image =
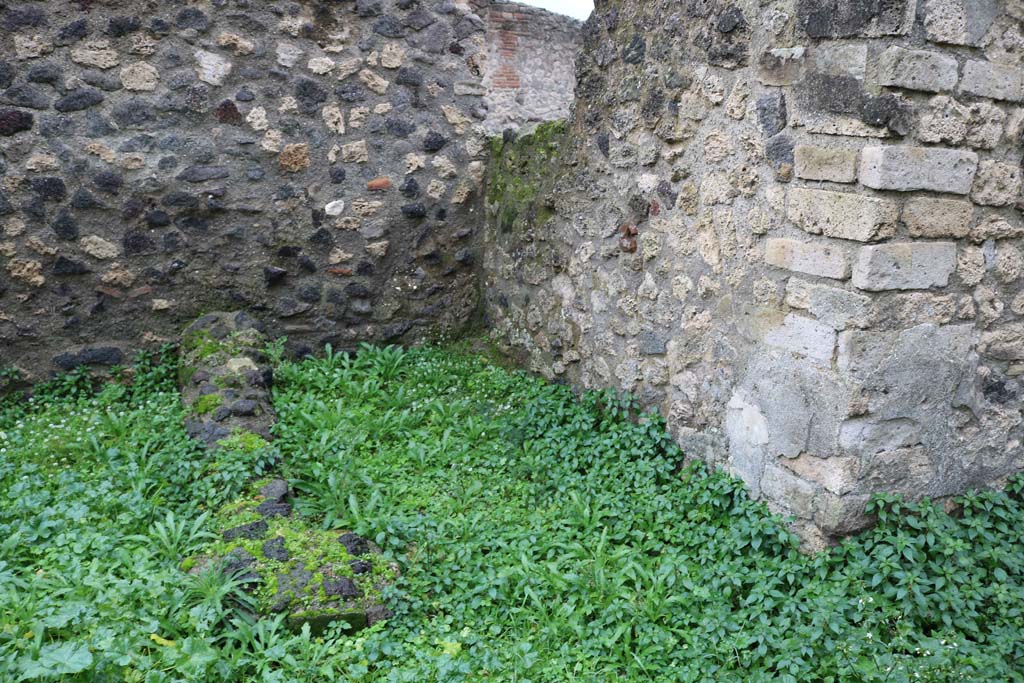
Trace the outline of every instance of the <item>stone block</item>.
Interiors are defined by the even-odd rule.
[[[871,299],[865,295],[831,286],[812,283],[793,277],[787,284],[786,303],[792,307],[807,310],[819,320],[837,330],[841,330],[851,327],[868,327]]]
[[[926,0],[924,7],[925,12],[924,23],[927,37],[929,41],[957,45],[980,46],[994,19],[998,16],[1000,11],[999,0]]]
[[[903,221],[912,237],[936,238],[943,237],[964,238],[969,234],[973,215],[973,205],[968,201],[943,199],[928,197],[916,197],[907,201],[903,211]]]
[[[892,146],[866,147],[861,153],[860,182],[866,186],[874,189],[903,191],[926,190],[966,195],[970,192],[978,164],[978,156],[974,152],[950,149]]]
[[[957,255],[955,242],[907,242],[862,247],[853,269],[853,284],[860,289],[867,291],[923,289],[946,286],[950,276],[956,268]]]
[[[794,314],[788,314],[784,320],[783,325],[767,333],[764,338],[766,344],[792,352],[805,357],[824,362],[831,362],[837,341],[837,333],[832,327],[815,320]]]
[[[878,84],[886,86],[891,86],[920,91],[939,92],[952,90],[956,86],[958,75],[958,63],[954,57],[933,51],[909,50],[895,46],[889,46],[881,55],[878,65]]]
[[[998,100],[1017,102],[1024,101],[1024,69],[1017,67],[975,60],[969,61],[965,64],[963,76],[960,83],[960,90],[965,93]]]
[[[787,217],[807,232],[814,234],[823,234],[829,237],[866,242],[893,236],[899,215],[899,205],[895,201],[852,194],[803,188],[795,188],[789,192],[787,207]]]
[[[850,273],[850,266],[845,252],[835,244],[825,240],[806,242],[784,238],[771,238],[766,241],[765,260],[769,265],[811,275],[836,279],[847,279]]]
[[[842,183],[851,183],[856,181],[857,171],[858,152],[854,150],[840,149],[832,149],[808,145],[797,145],[794,150],[795,156],[795,170],[797,178]]]
[[[1015,204],[1021,193],[1022,183],[1020,166],[989,160],[981,162],[972,190],[971,198],[975,203],[988,206],[1006,206]]]
[[[917,3],[910,0],[888,0],[881,2],[874,0],[798,0],[796,7],[797,24],[803,33],[813,38],[840,38],[858,36],[876,37],[886,35],[901,35],[908,31],[913,19],[913,10]]]

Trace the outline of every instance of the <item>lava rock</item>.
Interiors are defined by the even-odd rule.
[[[410,218],[422,218],[427,216],[427,207],[421,202],[403,204],[400,208],[403,215]]]
[[[339,537],[339,542],[344,545],[349,554],[357,557],[366,554],[370,551],[369,542],[356,534],[351,532],[346,532]]]
[[[444,148],[448,141],[443,135],[435,131],[429,131],[425,137],[423,143],[423,149],[427,152],[436,152]]]
[[[363,596],[362,592],[351,578],[345,577],[325,577],[323,580],[323,586],[325,594],[329,597],[340,597],[344,599],[353,599]]]
[[[93,88],[86,88],[78,88],[58,100],[54,103],[54,107],[57,111],[65,113],[84,110],[97,105],[103,102],[105,98],[101,92]]]
[[[269,529],[266,521],[261,519],[256,521],[234,527],[223,532],[222,536],[225,541],[230,541],[239,538],[254,540],[261,538],[266,535]]]
[[[289,487],[287,482],[282,479],[274,479],[259,489],[259,494],[268,501],[279,502],[283,501],[289,494]]]
[[[34,117],[31,113],[22,111],[15,109],[0,109],[0,136],[10,137],[20,132],[31,130],[34,122]]]
[[[278,536],[267,541],[262,545],[261,550],[264,556],[268,559],[282,562],[286,562],[291,558],[285,546],[285,538]]]
[[[86,274],[92,271],[84,264],[85,263],[62,256],[58,256],[52,267],[52,271],[55,276],[69,276]]]
[[[372,564],[365,560],[350,560],[350,566],[354,574],[358,575],[370,572],[372,569]]]
[[[38,197],[44,201],[52,201],[56,202],[63,201],[67,195],[67,190],[64,182],[61,178],[46,176],[47,177],[32,178],[30,181],[30,186],[32,190]]]
[[[76,240],[79,236],[79,229],[76,221],[73,215],[67,209],[60,212],[51,225],[52,229],[58,238],[64,241],[71,241]]]
[[[272,287],[281,284],[287,276],[288,271],[278,267],[268,266],[263,268],[264,280],[267,287]]]

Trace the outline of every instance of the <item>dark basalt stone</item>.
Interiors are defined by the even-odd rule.
[[[79,229],[76,221],[73,215],[68,210],[62,210],[50,226],[58,238],[64,241],[72,241],[77,239],[79,235]]]
[[[370,549],[368,541],[354,533],[350,532],[345,532],[339,538],[339,542],[344,545],[349,554],[356,557],[369,553]]]
[[[267,266],[263,268],[264,281],[267,287],[272,287],[283,283],[288,273],[288,270],[273,266]]]
[[[66,352],[53,357],[53,364],[60,369],[67,371],[83,365],[99,365],[110,366],[123,364],[125,357],[123,351],[116,347],[93,347],[74,352]]]
[[[93,88],[79,88],[59,99],[54,103],[54,107],[57,111],[65,113],[84,110],[97,105],[103,102],[105,98],[101,92]]]
[[[119,38],[142,29],[142,22],[140,18],[136,16],[119,16],[108,19],[107,33],[113,37]]]
[[[401,22],[396,18],[390,15],[386,15],[379,18],[373,25],[373,31],[378,34],[390,38],[401,38],[404,34],[404,30]]]
[[[363,560],[353,560],[349,563],[354,574],[359,575],[372,571],[372,565],[369,561]]]
[[[58,256],[52,267],[52,271],[55,276],[69,276],[86,274],[92,272],[84,263],[62,256]]]
[[[429,131],[426,135],[423,142],[423,149],[427,152],[437,152],[444,148],[448,141],[449,140],[436,131]]]
[[[50,97],[37,87],[25,84],[9,87],[4,93],[2,97],[4,102],[14,106],[39,110],[44,110],[50,108]]]
[[[347,577],[325,577],[323,580],[323,586],[326,596],[331,597],[339,597],[347,600],[361,597],[363,593],[352,579]]]
[[[34,122],[34,117],[31,113],[13,109],[0,109],[0,136],[10,137],[20,132],[31,130]]]
[[[265,536],[269,528],[266,521],[261,519],[226,530],[221,534],[225,541],[230,541],[238,538],[242,538],[252,540],[256,540]]]
[[[268,559],[282,562],[286,562],[291,558],[285,546],[285,538],[278,536],[267,541],[262,545],[261,550],[264,556]]]
[[[401,206],[401,211],[404,216],[411,218],[423,218],[427,216],[427,207],[421,202],[417,202],[415,203],[405,204]]]
[[[62,178],[46,176],[45,177],[33,178],[30,181],[30,186],[33,192],[44,201],[63,201],[67,195],[67,191],[65,183]]]

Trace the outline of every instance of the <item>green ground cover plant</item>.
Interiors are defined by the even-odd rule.
[[[1024,681],[1024,482],[1014,479],[1005,491],[966,495],[955,517],[928,503],[908,505],[884,496],[873,501],[879,526],[827,553],[802,555],[793,536],[733,479],[685,460],[656,417],[639,415],[634,400],[605,392],[575,397],[568,389],[506,370],[458,349],[370,349],[278,364],[275,383],[276,439],[272,445],[239,443],[210,453],[184,435],[172,355],[143,358],[128,381],[96,388],[80,373],[38,388],[31,402],[8,400],[0,405],[0,636],[0,680],[150,681],[508,681],[539,683],[561,681],[886,681]],[[353,635],[337,625],[321,637],[289,631],[282,617],[257,620],[248,616],[258,600],[214,563],[203,572],[181,572],[182,561],[217,549],[218,516],[272,469],[296,489],[296,521],[316,530],[351,530],[374,541],[398,573],[382,594],[394,617]]]

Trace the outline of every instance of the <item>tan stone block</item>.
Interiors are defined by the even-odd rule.
[[[856,181],[857,173],[858,154],[855,150],[837,149],[832,149],[808,145],[797,145],[794,151],[795,157],[795,173],[798,178],[841,183],[851,183]]]
[[[903,212],[903,222],[907,227],[910,235],[914,237],[947,237],[962,238],[967,236],[970,232],[973,214],[973,205],[968,201],[923,197],[915,197],[906,202]]]
[[[887,238],[894,234],[899,215],[899,205],[895,201],[852,194],[802,188],[794,188],[789,191],[787,206],[787,215],[789,219],[806,231],[813,234],[823,234],[829,237],[865,242]]]

